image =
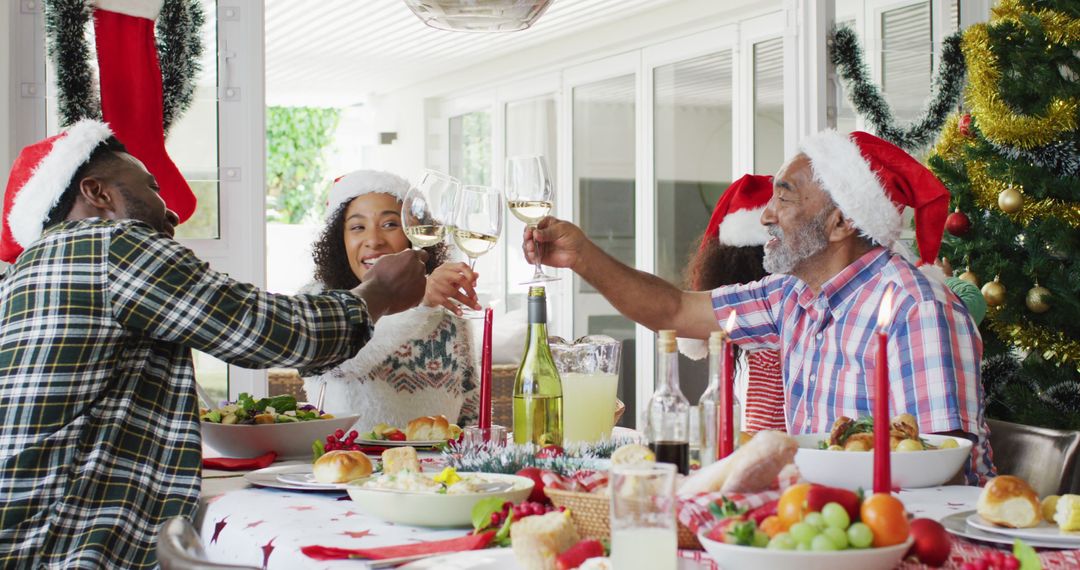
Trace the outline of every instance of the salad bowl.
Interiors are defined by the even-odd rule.
[[[313,405],[300,405],[293,396],[286,395],[256,400],[246,393],[242,393],[235,403],[227,403],[219,408],[201,410],[200,417],[204,442],[225,457],[236,458],[249,458],[259,456],[271,451],[276,453],[279,459],[310,459],[312,455],[312,445],[317,440],[322,440],[337,430],[348,431],[358,419],[358,415],[336,417],[319,412]]]

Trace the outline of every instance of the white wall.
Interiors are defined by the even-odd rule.
[[[11,105],[13,84],[12,77],[12,59],[15,57],[11,31],[11,11],[17,8],[17,3],[6,2],[0,8],[0,47],[4,48],[0,52],[0,164],[6,174],[14,158],[12,147],[13,122],[12,118],[14,110]],[[0,187],[0,197],[4,190]],[[3,178],[6,185],[6,175]]]

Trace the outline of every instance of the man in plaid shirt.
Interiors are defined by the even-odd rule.
[[[978,484],[995,473],[987,437],[980,369],[983,342],[963,303],[944,284],[944,277],[934,265],[948,212],[948,191],[934,175],[898,147],[861,131],[845,136],[827,130],[801,142],[799,153],[776,174],[772,198],[760,218],[772,238],[765,246],[764,268],[773,275],[755,283],[717,288],[711,292],[681,291],[659,278],[625,266],[601,250],[570,223],[546,217],[536,230],[526,229],[523,247],[530,262],[537,256],[533,238],[543,243],[542,261],[551,266],[571,268],[604,295],[620,313],[652,329],[674,329],[681,337],[702,338],[724,325],[733,310],[736,316],[730,337],[744,349],[778,349],[782,355],[787,425],[794,434],[828,432],[836,418],[866,416],[872,413],[878,310],[887,289],[895,290],[887,332],[892,414],[911,413],[917,418],[921,432],[949,434],[970,439],[975,445],[964,475],[968,484]],[[913,207],[921,268],[907,260],[912,254],[899,239],[903,207]]]
[[[106,125],[84,120],[60,135],[24,149],[13,168],[4,205],[0,258],[14,262],[0,284],[0,566],[7,568],[147,568],[156,566],[155,547],[158,526],[170,516],[195,516],[200,489],[201,441],[191,355],[194,348],[236,365],[257,368],[272,366],[314,368],[334,365],[354,355],[369,338],[376,318],[414,306],[423,297],[425,282],[422,256],[410,251],[381,259],[358,289],[295,297],[270,294],[214,271],[171,237],[177,220],[158,195],[154,178],[116,143]]]

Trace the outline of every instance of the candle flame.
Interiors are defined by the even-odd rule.
[[[730,335],[731,331],[734,329],[736,321],[736,312],[733,308],[726,322],[724,330],[726,334]]]
[[[879,308],[878,319],[878,327],[884,329],[888,327],[891,321],[893,294],[893,286],[890,284],[886,290]]]

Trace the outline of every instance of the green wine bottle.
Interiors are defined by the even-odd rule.
[[[529,328],[524,353],[515,380],[513,395],[513,437],[516,444],[533,443],[540,446],[563,445],[563,429],[562,384],[550,350],[547,338],[545,288],[541,286],[530,287],[528,302]]]

